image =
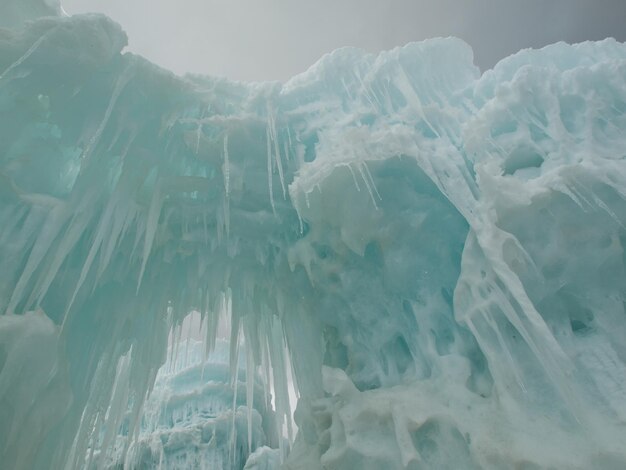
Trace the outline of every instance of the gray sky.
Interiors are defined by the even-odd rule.
[[[120,23],[129,35],[131,50],[176,73],[192,72],[223,76],[240,80],[284,80],[305,70],[325,53],[342,46],[357,46],[373,52],[404,44],[411,41],[440,36],[457,36],[468,42],[474,49],[475,61],[483,70],[494,65],[499,59],[526,47],[538,47],[561,40],[576,42],[612,37],[626,42],[626,0],[62,0],[65,9],[69,14],[92,11],[105,13]]]

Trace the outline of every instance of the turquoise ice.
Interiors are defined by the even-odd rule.
[[[32,1],[4,10],[0,43],[0,461],[6,469],[174,467],[174,458],[211,442],[212,434],[202,437],[205,384],[220,384],[205,398],[222,402],[213,422],[215,452],[204,449],[192,458],[219,454],[223,468],[286,469],[617,469],[626,467],[626,45],[609,40],[520,51],[482,74],[473,64],[471,47],[456,38],[435,39],[372,55],[357,49],[338,49],[286,83],[243,83],[202,76],[178,77],[124,50],[127,40],[121,27],[101,15],[64,17],[59,6]],[[191,346],[195,361],[169,375],[160,366],[180,362],[186,345],[182,322],[191,313],[201,319],[201,342]],[[189,398],[181,419],[164,422],[158,411],[172,396]],[[230,328],[228,361],[218,322],[221,317]],[[42,14],[59,14],[24,22]]]

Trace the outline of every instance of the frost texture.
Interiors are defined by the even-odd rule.
[[[159,467],[166,428],[150,428],[150,416],[168,382],[161,378],[150,395],[160,366],[166,361],[169,333],[180,358],[182,321],[191,311],[201,314],[204,353],[215,350],[220,314],[231,322],[228,385],[205,396],[231,398],[230,421],[212,426],[229,433],[219,446],[244,446],[222,468],[275,469],[286,453],[285,469],[625,468],[626,464],[626,256],[626,46],[611,40],[522,51],[480,76],[468,45],[457,39],[430,40],[372,56],[354,48],[336,51],[287,83],[244,84],[203,77],[178,78],[123,50],[127,38],[118,26],[100,15],[45,19],[0,32],[0,306],[0,426],[0,459],[7,468],[105,468],[114,462]],[[175,430],[183,448],[190,445],[206,423],[195,414]],[[195,377],[187,404],[202,403],[206,379]],[[293,428],[289,388],[294,385],[299,399]],[[207,378],[225,384],[224,372],[210,366]],[[283,430],[289,445],[268,430]]]

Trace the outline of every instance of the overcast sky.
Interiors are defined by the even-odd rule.
[[[492,66],[501,58],[526,47],[538,47],[561,40],[572,42],[603,39],[610,36],[626,42],[626,0],[62,0],[65,10],[70,14],[84,12],[103,12],[119,22],[129,35],[131,50],[176,73],[192,72],[223,76],[240,80],[284,80],[306,69],[325,53],[342,46],[357,46],[373,52],[418,40],[440,36],[457,36],[468,42],[474,49],[475,61],[483,70]]]

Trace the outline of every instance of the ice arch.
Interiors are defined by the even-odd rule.
[[[336,51],[287,83],[246,84],[205,77],[176,77],[131,54],[121,52],[127,40],[120,27],[100,15],[67,18],[45,18],[0,33],[0,312],[0,418],[2,462],[16,468],[81,468],[88,462],[106,466],[106,460],[88,457],[125,420],[128,438],[122,461],[133,467],[133,436],[139,427],[142,405],[165,358],[168,332],[192,310],[203,313],[209,350],[213,343],[218,311],[226,311],[232,320],[232,357],[246,355],[248,371],[262,373],[273,385],[278,426],[288,420],[287,368],[290,363],[300,396],[296,417],[299,427],[286,468],[619,468],[626,463],[624,448],[626,411],[625,220],[626,46],[610,40],[571,46],[560,44],[511,56],[481,76],[473,64],[471,48],[458,39],[436,39],[371,56],[355,48]],[[245,349],[237,353],[238,335],[246,337]]]

